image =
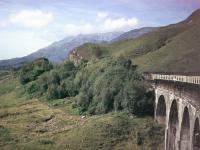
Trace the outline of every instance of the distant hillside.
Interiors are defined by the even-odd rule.
[[[91,42],[92,43],[96,43],[100,44],[109,42],[123,33],[124,32],[112,32],[110,33],[103,33],[95,34],[81,35],[64,38],[63,40],[56,42],[45,48],[39,50],[25,57],[17,58],[6,60],[1,60],[0,63],[0,69],[3,69],[16,68],[20,66],[25,63],[29,62],[33,60],[41,57],[45,57],[49,59],[51,62],[55,63],[59,63],[63,61],[67,56],[70,50],[74,49],[74,48],[79,46],[85,43]]]
[[[78,53],[86,59],[90,59],[91,56],[95,58],[95,50],[98,49],[98,51],[106,52],[106,55],[117,57],[126,57],[131,59],[138,65],[141,71],[157,71],[188,72],[200,72],[200,12],[200,8],[185,20],[179,23],[170,25],[165,27],[162,27],[157,30],[153,32],[147,33],[135,39],[131,39],[119,41],[108,45],[96,44],[86,44],[76,49]],[[101,56],[105,56],[104,52]]]
[[[27,57],[16,58],[5,60],[0,60],[0,70],[5,70],[15,68],[17,68],[28,62],[32,61],[37,58],[33,57],[34,56],[25,56]]]
[[[158,27],[144,27],[144,28],[132,30],[128,32],[126,32],[113,40],[111,41],[114,42],[128,39],[133,39],[143,35],[143,34],[155,31],[159,29]]]

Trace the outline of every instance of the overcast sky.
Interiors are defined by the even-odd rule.
[[[194,11],[200,7],[200,0],[0,0],[0,59],[4,59],[24,56],[33,52],[67,36],[82,34],[118,31],[125,31],[146,26],[161,26],[180,21],[184,19]]]

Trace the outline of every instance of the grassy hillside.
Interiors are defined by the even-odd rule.
[[[107,55],[111,55],[115,57],[119,57],[123,56],[123,57],[132,59],[138,65],[141,71],[161,71],[184,72],[200,72],[199,64],[200,65],[200,20],[200,10],[196,10],[190,17],[188,17],[185,21],[175,24],[160,28],[160,29],[154,32],[148,33],[136,39],[120,41],[108,45],[86,44],[76,50],[86,59],[95,58],[95,49],[102,50],[102,57],[105,57]]]
[[[91,116],[81,119],[81,116],[76,115],[76,110],[72,109],[73,98],[69,98],[57,100],[53,100],[47,103],[47,101],[35,99],[28,99],[25,95],[21,94],[21,86],[17,78],[10,76],[0,81],[0,149],[4,150],[15,149],[25,150],[29,149],[46,150],[56,149],[85,150],[101,149],[105,150],[114,149],[118,150],[123,149],[130,150],[134,149],[143,150],[153,149],[155,150],[163,150],[164,130],[161,126],[154,124],[152,117],[139,118],[133,115],[128,115],[125,113],[115,112],[109,113],[105,115]],[[7,72],[5,76],[7,76]]]

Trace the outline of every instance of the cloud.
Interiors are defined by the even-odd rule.
[[[94,31],[94,27],[93,25],[89,23],[86,23],[81,25],[69,24],[65,25],[64,30],[68,35],[72,35],[83,34],[94,33],[95,29]]]
[[[105,12],[100,12],[102,13],[97,13],[96,17],[98,18],[97,21],[83,23],[77,24],[79,25],[73,24],[67,24],[64,26],[64,30],[67,35],[87,34],[96,33],[100,33],[118,31],[127,31],[135,28],[139,25],[139,21],[138,19],[134,17],[130,18],[123,18],[125,17],[117,18],[112,18],[109,14]]]
[[[1,21],[0,24],[0,28],[3,28],[7,26],[8,24],[8,22],[6,21]]]
[[[109,15],[109,13],[107,12],[98,12],[97,14],[97,18],[100,20],[107,18]]]
[[[13,23],[18,23],[23,25],[27,27],[42,27],[48,25],[53,19],[53,15],[51,13],[47,13],[43,12],[40,10],[23,10],[18,13],[14,15],[11,15],[10,18],[10,22]]]
[[[127,19],[124,18],[114,19],[109,18],[104,21],[104,25],[103,25],[105,29],[105,30],[109,31],[110,30],[124,30],[133,28],[137,26],[139,22],[137,18],[133,18]]]
[[[46,26],[53,21],[53,14],[51,13],[47,13],[40,10],[21,10],[21,11],[15,14],[11,14],[8,19],[3,21],[0,23],[0,27],[5,27],[10,25],[13,24],[21,25],[25,27],[36,28],[40,28]]]

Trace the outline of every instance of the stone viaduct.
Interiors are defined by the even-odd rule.
[[[145,78],[151,82],[153,86],[155,93],[155,121],[165,126],[165,150],[200,150],[200,75],[196,74],[181,74],[177,75],[172,73],[165,74],[161,73],[146,73]]]

